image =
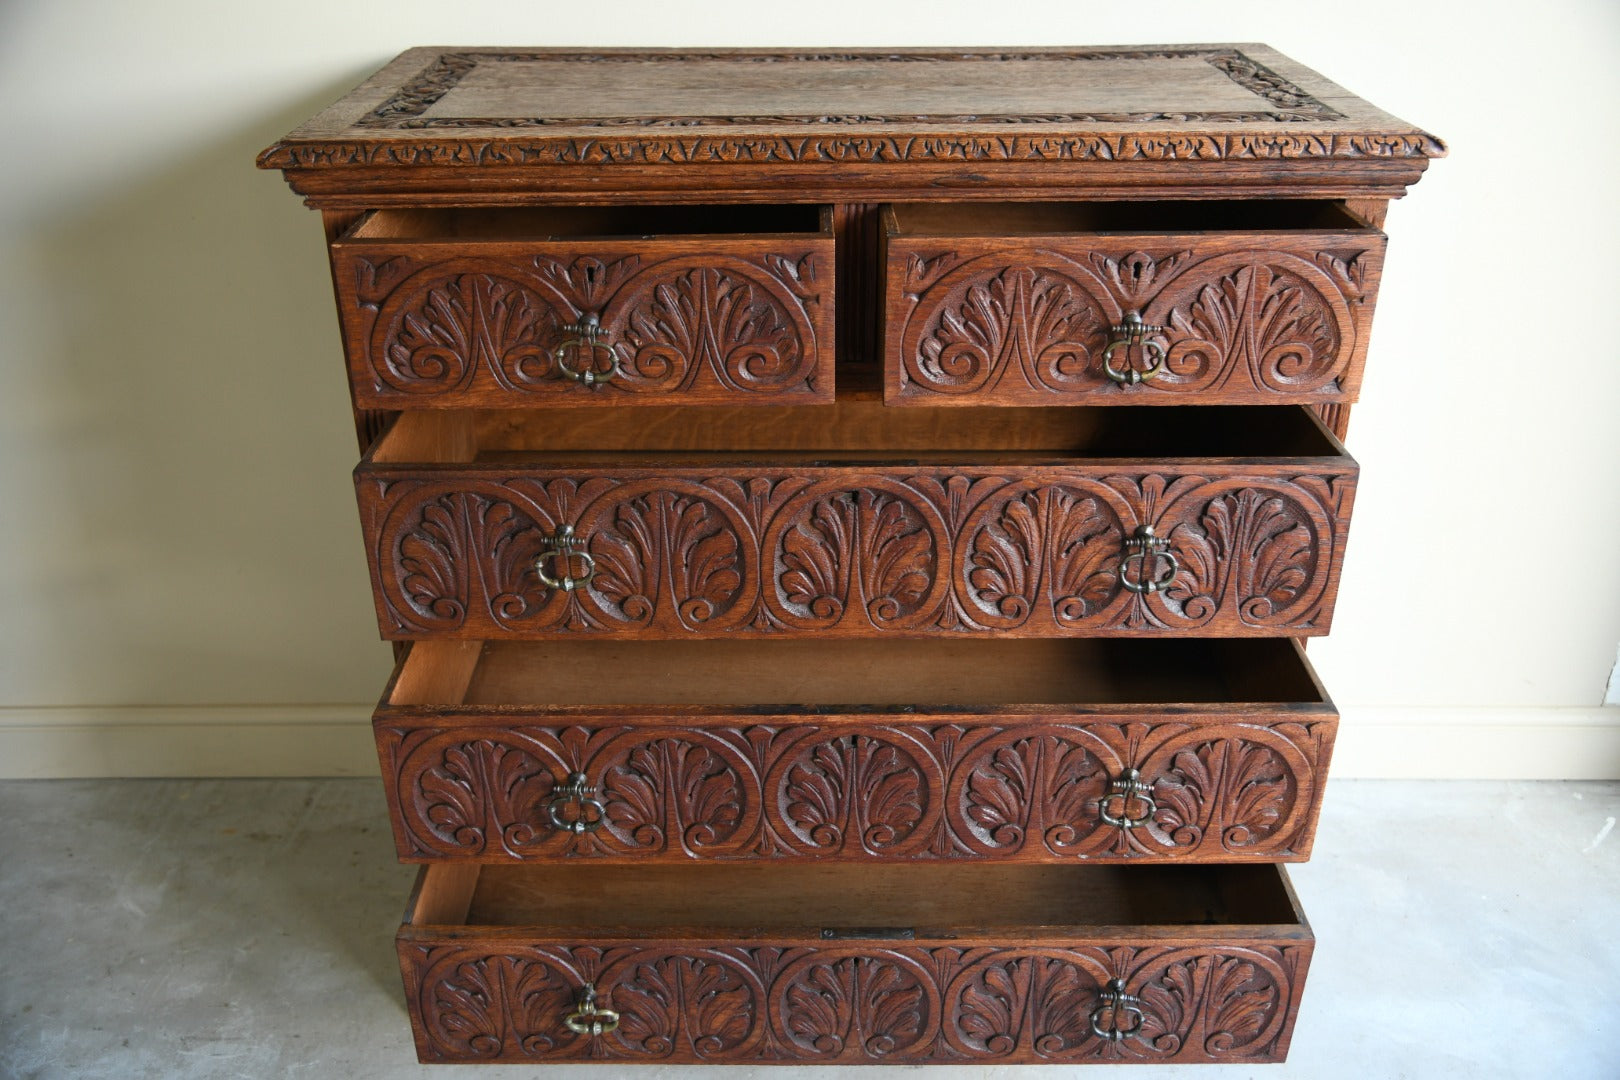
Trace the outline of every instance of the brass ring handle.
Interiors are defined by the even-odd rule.
[[[565,524],[559,527],[556,534],[547,539],[548,546],[536,557],[535,568],[537,576],[547,587],[564,591],[571,591],[590,582],[595,577],[596,567],[594,558],[586,552],[575,548],[575,535],[573,527]],[[575,559],[583,563],[584,573],[575,577],[572,572]],[[554,577],[547,569],[548,560],[554,561],[561,571]]]
[[[1124,542],[1124,552],[1118,565],[1117,572],[1122,586],[1129,591],[1141,594],[1150,594],[1168,588],[1179,571],[1179,564],[1174,554],[1168,550],[1168,538],[1158,537],[1152,525],[1139,525]],[[1141,575],[1133,581],[1128,572],[1132,562],[1140,563]],[[1163,574],[1154,577],[1153,572],[1159,559],[1165,560],[1168,565]]]
[[[554,361],[560,374],[589,388],[594,389],[612,379],[615,373],[615,364],[612,347],[603,342],[599,318],[595,313],[587,313],[575,322],[561,327],[566,336],[553,351]],[[589,358],[582,368],[577,369],[568,365],[566,357],[570,349],[585,352]],[[595,363],[598,352],[605,353],[607,360],[605,368],[598,368]]]
[[[1111,326],[1112,336],[1102,355],[1104,371],[1110,379],[1120,384],[1133,385],[1153,379],[1160,373],[1167,357],[1164,348],[1156,342],[1146,340],[1146,335],[1160,333],[1166,328],[1144,323],[1138,310],[1125,313],[1122,323]],[[1111,362],[1112,356],[1116,350],[1134,347],[1139,347],[1150,356],[1151,362],[1145,369],[1139,370],[1127,364],[1123,371],[1115,368]]]
[[[596,991],[592,983],[585,983],[579,995],[576,1009],[565,1017],[564,1024],[572,1033],[599,1036],[616,1030],[620,1022],[619,1014],[613,1010],[598,1008],[596,1004]]]
[[[1108,792],[1099,802],[1099,816],[1104,823],[1126,829],[1143,826],[1151,822],[1157,810],[1156,802],[1152,796],[1153,784],[1143,783],[1139,771],[1134,768],[1127,768],[1119,777],[1110,781]],[[1114,799],[1119,799],[1119,814],[1115,815],[1109,812],[1109,805]],[[1141,805],[1141,814],[1131,817],[1130,810],[1133,801]]]
[[[1090,1026],[1093,1034],[1108,1041],[1116,1042],[1137,1034],[1143,1026],[1145,1017],[1137,997],[1125,993],[1125,985],[1121,979],[1112,978],[1099,993],[1099,1002],[1090,1013]],[[1119,1021],[1122,1014],[1132,1020],[1128,1027],[1119,1027]],[[1109,1016],[1109,1027],[1103,1027],[1101,1021],[1105,1011]]]
[[[594,831],[601,827],[605,814],[605,805],[595,798],[596,790],[584,773],[575,772],[570,774],[558,793],[548,804],[548,815],[554,828],[575,834]],[[563,812],[570,804],[576,807],[575,814],[572,818],[564,817]]]

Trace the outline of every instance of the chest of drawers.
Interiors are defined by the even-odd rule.
[[[1338,719],[1302,648],[1331,624],[1358,471],[1339,439],[1360,390],[1384,251],[1383,212],[1444,148],[1263,45],[943,52],[412,50],[260,157],[323,213],[362,456],[354,476],[380,629],[399,654],[373,723],[399,857],[423,865],[397,940],[408,1006],[422,1061],[828,1062],[1261,1062],[1285,1057],[1315,939],[1279,864],[1308,858]]]

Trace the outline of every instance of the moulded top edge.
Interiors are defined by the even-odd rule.
[[[925,162],[1066,162],[1324,159],[1393,160],[1442,156],[1444,144],[1265,46],[1254,44],[976,49],[694,50],[434,47],[408,50],[338,102],[260,154],[260,167],[291,169],[404,166],[831,164]]]

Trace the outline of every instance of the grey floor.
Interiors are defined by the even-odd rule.
[[[414,871],[393,862],[380,786],[374,781],[100,781],[0,782],[0,1077],[340,1077],[344,1080],[465,1075],[466,1070],[422,1068],[414,1063],[390,942]],[[1289,1063],[1277,1067],[1133,1068],[1127,1076],[1306,1078],[1620,1077],[1620,784],[1339,782],[1329,788],[1315,860],[1291,871],[1319,938]],[[743,1077],[827,1079],[845,1070],[571,1066],[487,1068],[476,1077],[555,1075],[565,1080]],[[900,1071],[929,1080],[1036,1080],[1080,1073],[1072,1067],[973,1067],[846,1070],[869,1080]]]

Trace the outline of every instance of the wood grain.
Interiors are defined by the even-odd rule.
[[[1338,717],[1300,649],[1331,620],[1358,471],[1340,443],[1360,384],[1388,207],[1444,145],[1260,44],[1022,49],[730,50],[414,49],[259,156],[324,215],[362,452],[356,483],[381,627],[405,651],[373,723],[400,857],[426,862],[397,944],[422,1061],[725,1063],[1263,1062],[1285,1057],[1313,942],[1279,863],[1308,856]],[[1106,330],[1131,309],[1162,327],[1169,371],[1125,389],[1096,381]],[[558,355],[612,361],[613,378],[596,391],[556,379]],[[589,986],[619,1024],[592,1037],[567,1029]],[[600,346],[563,338],[588,313],[608,332]],[[571,590],[544,586],[538,570],[581,578]],[[577,531],[573,554],[553,550],[563,525]]]
[[[745,641],[530,645],[416,642],[373,721],[400,857],[407,860],[666,862],[810,861],[1292,861],[1308,857],[1337,719],[1296,643],[1200,641],[779,642]],[[568,776],[584,774],[602,805],[600,828],[579,834],[555,828],[550,812]],[[1133,767],[1148,787],[1138,795],[1116,786]]]
[[[602,214],[481,214],[457,212],[373,215],[331,248],[354,397],[361,409],[508,406],[536,403],[594,407],[662,401],[764,403],[827,401],[833,394],[835,264],[830,212],[802,211],[796,215],[761,215],[763,228],[785,216],[808,228],[803,234],[742,232],[577,239],[597,228],[657,227],[658,220],[598,221]],[[588,316],[599,322],[600,343],[583,344],[572,327]],[[714,225],[694,211],[666,224],[677,232]],[[564,364],[577,371],[590,369],[608,378],[588,386],[565,375]]]
[[[1303,227],[1278,232],[1310,205],[1268,212],[1267,206],[1192,205],[1132,203],[1124,213],[1112,206],[935,204],[886,210],[885,397],[890,404],[969,404],[1034,405],[1062,401],[1090,404],[1350,402],[1357,397],[1385,244],[1382,234],[1340,214],[1337,228]],[[1105,355],[1129,312],[1153,328],[1141,344],[1120,346]],[[1201,220],[1203,232],[1174,231]],[[1331,223],[1331,206],[1317,212]]]
[[[621,871],[593,886],[590,869],[484,868],[472,909],[497,922],[447,927],[407,921],[397,943],[421,1060],[856,1063],[954,1063],[1259,1062],[1284,1057],[1313,943],[1277,870],[1260,867],[1167,871],[1010,867],[933,874],[925,866],[853,873],[816,866],[798,874],[738,866],[729,877],[708,866],[700,876],[659,870]],[[598,1036],[573,1035],[563,1024],[587,983],[619,1019],[618,1029]],[[838,920],[868,916],[888,925],[854,932],[876,940],[838,940]],[[578,898],[606,893],[622,900],[581,910]],[[552,917],[575,920],[567,932],[533,924]],[[1131,1002],[1110,1001],[1104,991],[1116,978]],[[928,916],[948,922],[939,933],[925,928]],[[687,928],[672,935],[656,928],[684,922]],[[1007,897],[1004,915],[986,896]]]
[[[384,637],[552,637],[605,634],[641,638],[824,634],[851,636],[1275,635],[1325,634],[1331,619],[1355,486],[1355,466],[1345,459],[1284,459],[1262,462],[1182,460],[961,465],[839,465],[806,460],[754,468],[722,460],[555,468],[488,463],[441,467],[362,465],[356,485]],[[562,526],[571,527],[596,569],[588,584],[570,591],[547,587],[536,568]],[[1167,543],[1166,552],[1132,568],[1126,540],[1149,524]],[[1155,592],[1125,588],[1122,567],[1131,581],[1158,580]]]

